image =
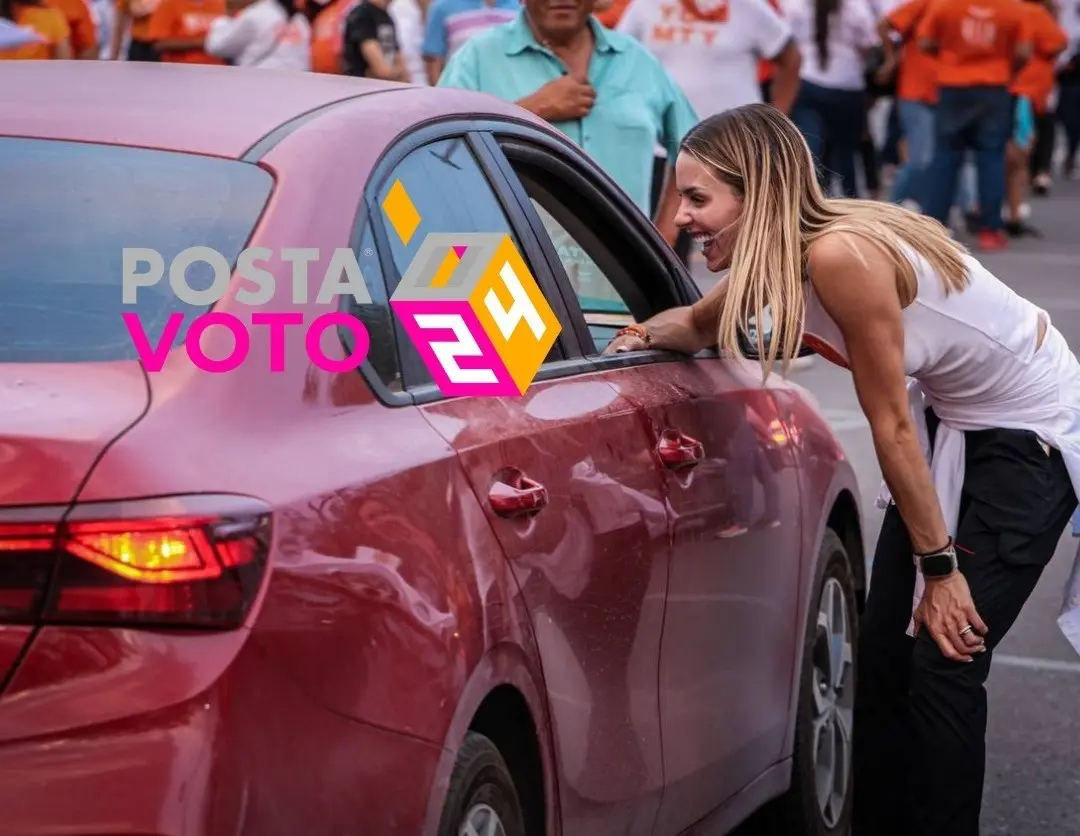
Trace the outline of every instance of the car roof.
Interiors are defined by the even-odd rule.
[[[34,137],[138,146],[238,158],[282,125],[333,103],[351,99],[370,100],[374,110],[390,113],[388,98],[400,103],[421,93],[425,117],[482,112],[530,118],[516,106],[479,93],[448,89],[437,89],[338,75],[281,70],[117,61],[0,61],[0,136]]]

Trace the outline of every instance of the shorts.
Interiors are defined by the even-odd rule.
[[[1035,114],[1031,101],[1027,96],[1011,95],[1012,105],[1012,140],[1015,145],[1022,149],[1026,150],[1031,148],[1035,137]]]

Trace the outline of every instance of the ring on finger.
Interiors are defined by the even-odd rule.
[[[959,631],[959,635],[963,636],[973,630],[973,625],[969,624]]]

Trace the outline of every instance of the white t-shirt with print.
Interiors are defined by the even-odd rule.
[[[859,91],[865,89],[864,51],[880,43],[877,27],[877,18],[870,0],[841,0],[839,11],[833,15],[830,21],[827,40],[829,60],[826,67],[822,66],[815,37],[815,23],[814,0],[782,0],[785,17],[789,21],[802,54],[800,79],[831,89]]]
[[[223,16],[214,20],[207,35],[205,48],[208,54],[233,61],[236,66],[307,71],[311,70],[311,31],[309,22],[303,14],[297,13],[290,18],[277,0],[257,0],[234,16]]]
[[[776,58],[791,38],[790,27],[765,0],[696,0],[696,7],[711,17],[714,12],[725,19],[717,21],[701,20],[690,13],[680,0],[631,0],[616,28],[640,40],[657,58],[683,91],[701,119],[729,109],[762,101],[758,75],[758,60]]]

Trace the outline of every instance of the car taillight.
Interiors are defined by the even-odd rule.
[[[116,503],[80,504],[55,522],[42,521],[50,509],[5,509],[0,517],[0,622],[141,625],[232,628],[241,625],[261,587],[269,545],[270,515],[266,506],[244,498],[202,495]],[[26,522],[12,521],[19,514],[37,518]]]

